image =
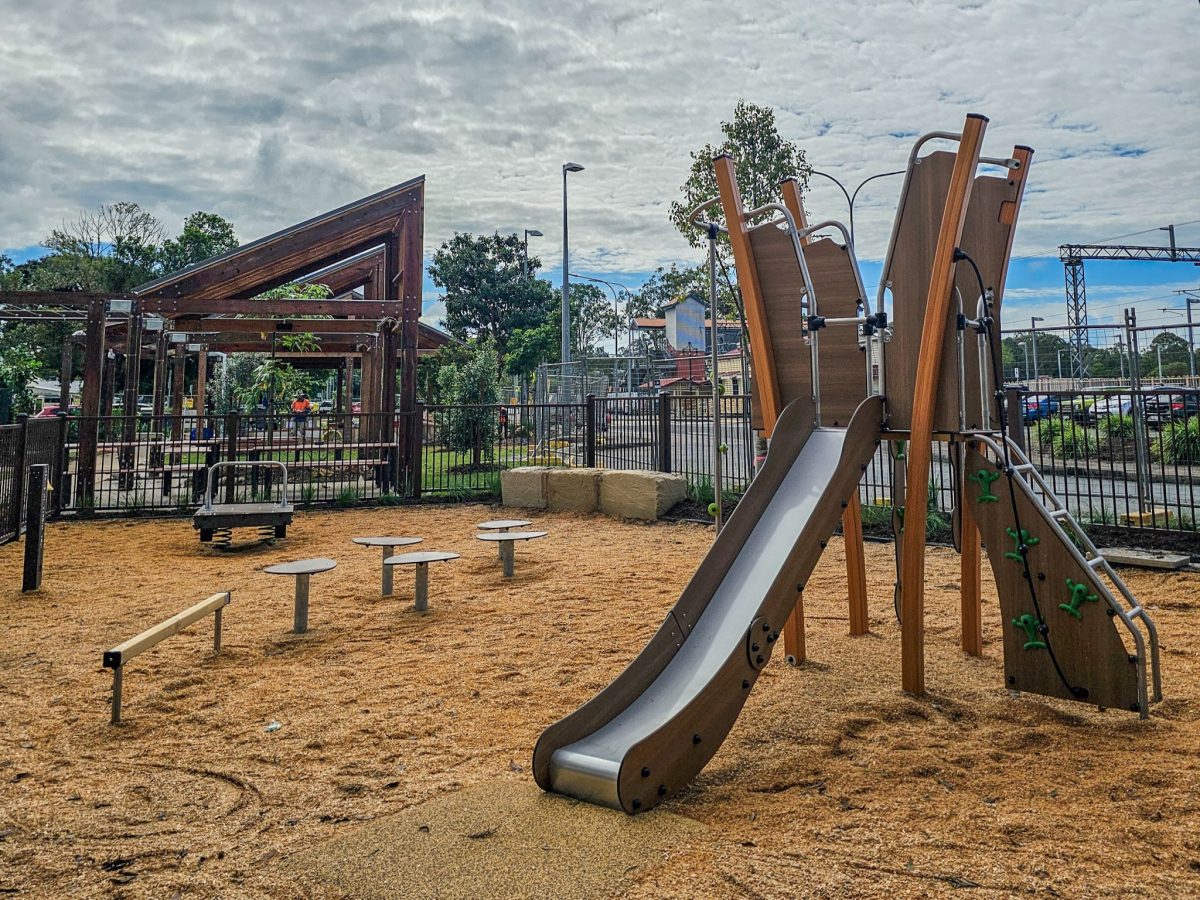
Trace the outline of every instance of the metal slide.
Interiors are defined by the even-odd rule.
[[[645,811],[688,783],[713,756],[736,719],[755,680],[768,659],[796,597],[811,572],[876,447],[882,424],[882,398],[872,397],[862,402],[848,428],[813,428],[813,406],[808,399],[794,401],[781,416],[766,462],[652,642],[606,690],[542,734],[534,753],[534,774],[541,788],[629,812]]]

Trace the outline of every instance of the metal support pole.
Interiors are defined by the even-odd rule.
[[[26,499],[26,525],[22,587],[22,593],[39,589],[42,581],[47,490],[49,482],[50,466],[43,464],[29,466],[28,489]],[[21,474],[18,470],[14,477],[19,478]]]
[[[214,655],[219,654],[221,649],[222,630],[223,620],[223,607],[215,610],[214,615],[214,638],[213,649]]]
[[[671,391],[663,391],[659,393],[658,416],[658,468],[660,472],[668,473],[672,472],[671,445],[671,412],[670,405]]]
[[[415,566],[415,598],[414,606],[417,612],[426,612],[428,608],[429,563],[417,563]]]
[[[1148,441],[1141,389],[1141,370],[1135,308],[1127,308],[1124,313],[1125,325],[1130,356],[1129,365],[1129,372],[1131,395],[1131,414],[1133,421],[1136,459],[1135,466],[1139,512],[1143,513],[1149,510],[1147,499],[1147,449]]]
[[[123,666],[118,666],[113,669],[112,702],[110,724],[115,726],[120,724],[123,680]]]
[[[307,632],[309,596],[309,588],[310,574],[302,573],[296,576],[294,616],[294,633],[301,634]]]
[[[381,577],[381,596],[386,597],[393,595],[393,567],[387,564],[388,557],[395,555],[398,548],[394,547],[382,547],[382,554]]]
[[[503,567],[503,577],[510,578],[514,576],[515,549],[515,542],[511,540],[500,541],[500,555]]]
[[[712,395],[713,401],[713,474],[715,535],[719,535],[723,525],[723,494],[721,432],[721,397],[719,372],[718,327],[718,308],[716,279],[717,263],[717,239],[720,231],[715,223],[710,223],[708,227],[709,259],[708,271],[709,279],[709,302],[711,322]]]
[[[596,396],[590,393],[586,395],[585,406],[585,437],[584,466],[593,469],[596,465]],[[512,542],[502,542],[510,544]]]

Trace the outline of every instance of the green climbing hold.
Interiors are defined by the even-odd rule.
[[[718,507],[716,502],[713,502],[708,505],[707,510],[709,515],[715,518],[718,512]]]
[[[729,448],[727,443],[722,442],[718,447],[718,451],[722,454],[726,454]]]
[[[896,518],[899,524],[898,525],[897,532],[902,534],[904,531],[904,524],[905,506],[899,506],[894,509]]]
[[[1031,614],[1026,613],[1011,622],[1014,626],[1023,629],[1026,633],[1027,639],[1023,646],[1024,650],[1039,649],[1046,649],[1047,645],[1038,634],[1042,623]]]
[[[1074,582],[1071,578],[1066,578],[1066,584],[1071,594],[1071,599],[1066,603],[1060,604],[1059,608],[1078,619],[1082,620],[1082,613],[1079,607],[1085,602],[1098,603],[1098,596],[1090,592],[1087,584]]]
[[[977,503],[994,503],[999,501],[999,497],[991,491],[991,484],[1000,478],[1000,474],[985,468],[980,468],[976,474],[966,476],[968,480],[981,485],[981,493],[978,499]]]
[[[1040,538],[1032,537],[1026,529],[1021,529],[1020,536],[1013,528],[1006,528],[1005,532],[1014,542],[1014,551],[1005,552],[1003,557],[1019,562],[1023,562],[1024,558],[1022,552],[1022,548],[1026,548],[1040,544]]]
[[[906,459],[906,447],[907,441],[901,440],[894,443],[894,458],[897,460],[902,460]]]

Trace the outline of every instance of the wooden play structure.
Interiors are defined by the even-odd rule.
[[[231,593],[227,591],[218,593],[159,623],[113,648],[103,653],[102,665],[113,670],[111,724],[116,725],[120,723],[122,704],[124,666],[134,658],[210,614],[214,616],[213,655],[219,654],[221,646],[223,610],[231,601]]]
[[[850,236],[838,222],[808,223],[795,179],[780,183],[780,200],[749,211],[742,204],[730,157],[713,160],[720,195],[693,211],[698,227],[719,227],[730,239],[749,332],[757,425],[771,441],[767,460],[656,635],[628,668],[592,700],[545,731],[534,748],[533,771],[540,787],[632,813],[649,809],[688,783],[715,754],[781,637],[789,662],[804,662],[803,588],[840,518],[845,538],[851,634],[869,630],[858,480],[881,445],[892,447],[894,520],[897,532],[897,609],[901,619],[902,689],[918,696],[924,692],[924,563],[929,470],[934,452],[949,454],[960,477],[956,528],[962,552],[962,648],[970,654],[982,653],[981,560],[985,545],[995,576],[1004,625],[1005,687],[1140,713],[1162,697],[1155,625],[1009,436],[999,365],[1000,316],[1005,277],[1033,150],[1019,145],[1003,159],[980,156],[987,118],[972,114],[958,133],[934,132],[919,138],[912,149],[875,304],[866,296]],[[703,221],[720,207],[724,225]]]

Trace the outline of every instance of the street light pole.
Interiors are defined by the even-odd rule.
[[[571,277],[603,284],[612,292],[614,304],[614,358],[619,354],[619,294],[626,291],[625,287],[597,277],[582,275],[578,273],[570,273]]]
[[[543,233],[539,230],[533,229],[525,229],[524,232],[522,262],[522,276],[523,280],[528,280],[528,241],[530,237],[542,237]]]
[[[1036,340],[1036,323],[1040,321],[1044,321],[1043,317],[1032,316],[1031,319],[1031,335],[1033,366],[1033,378],[1035,385],[1039,379],[1038,367],[1038,360]]]
[[[1062,368],[1061,364],[1063,349],[1056,350],[1057,361],[1057,365],[1058,377],[1061,381],[1062,377]]]
[[[562,329],[561,346],[561,361],[563,365],[562,378],[566,379],[566,366],[571,360],[571,345],[569,291],[569,259],[567,173],[584,171],[584,166],[569,162],[563,165],[563,249],[562,272],[562,302],[561,325]]]
[[[851,243],[855,243],[854,205],[859,192],[869,182],[881,178],[905,174],[904,170],[876,174],[864,179],[855,189],[852,193],[835,177],[827,173],[813,169],[810,173],[824,177],[835,183],[842,192],[847,201],[849,209],[849,227]]]

